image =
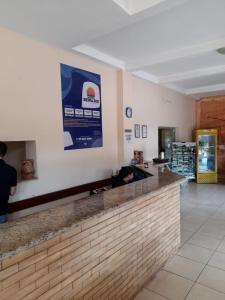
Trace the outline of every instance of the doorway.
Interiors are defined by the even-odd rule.
[[[172,143],[176,141],[176,128],[172,127],[159,127],[158,130],[158,154],[160,155],[161,152],[164,152],[165,156],[165,159],[167,159],[170,161],[171,161],[172,149]]]

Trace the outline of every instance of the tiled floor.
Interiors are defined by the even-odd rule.
[[[135,300],[194,300],[225,300],[225,185],[198,185],[194,183],[190,183],[182,187],[181,202],[181,246],[176,256],[169,261],[144,288],[137,296]]]

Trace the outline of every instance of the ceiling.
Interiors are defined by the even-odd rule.
[[[216,49],[225,47],[225,0],[65,0],[0,0],[0,26],[7,28],[33,38],[70,51],[75,51],[120,68],[127,70],[144,79],[155,82],[196,98],[212,95],[218,95],[225,94],[225,56],[218,54]]]

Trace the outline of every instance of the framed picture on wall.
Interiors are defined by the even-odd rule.
[[[142,125],[142,138],[147,138],[147,125]]]
[[[139,124],[135,124],[134,126],[134,130],[135,138],[140,138],[140,125]]]

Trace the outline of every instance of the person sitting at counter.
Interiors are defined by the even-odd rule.
[[[126,166],[121,168],[118,175],[112,178],[112,188],[118,187],[130,183],[134,180],[134,171],[133,167],[129,166]]]

